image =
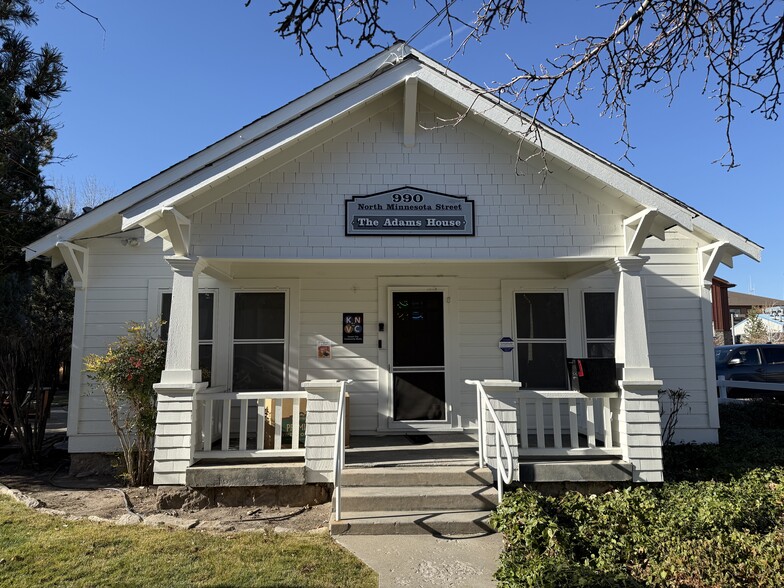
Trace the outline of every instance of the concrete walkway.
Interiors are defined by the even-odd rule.
[[[488,588],[497,586],[492,577],[497,568],[502,546],[502,534],[462,537],[436,537],[429,535],[348,535],[335,537],[336,541],[354,554],[378,573],[380,588],[397,587],[429,588],[436,587],[465,588]]]

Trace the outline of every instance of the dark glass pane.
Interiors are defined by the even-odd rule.
[[[566,348],[565,343],[518,343],[517,347],[518,359],[518,376],[523,388],[544,390],[549,389],[568,390],[567,379]]]
[[[763,353],[768,364],[775,364],[784,363],[784,345],[778,347],[769,347],[763,348]]]
[[[393,296],[393,354],[395,366],[444,366],[444,333],[443,292],[415,292],[409,293],[395,292]]]
[[[551,338],[556,339],[565,338],[566,334],[565,323],[564,298],[562,293],[517,293],[516,298],[516,314],[517,338]]]
[[[213,337],[213,317],[214,297],[214,293],[199,293],[199,340],[211,340]],[[162,293],[161,317],[164,322],[161,327],[161,339],[166,340],[168,339],[169,324],[171,313],[172,293]]]
[[[285,293],[237,293],[235,296],[234,339],[283,339],[285,335]]]
[[[212,340],[213,336],[213,317],[214,297],[214,293],[199,293],[199,340]]]
[[[199,347],[199,355],[198,366],[202,373],[202,381],[211,382],[212,356],[212,344],[201,344]]]
[[[610,342],[588,342],[587,349],[587,357],[592,358],[610,358],[614,357],[614,343]]]
[[[603,339],[610,339],[615,337],[615,297],[614,293],[601,292],[586,292],[584,295],[584,307],[586,330],[586,337],[590,339],[602,338]]]
[[[394,375],[394,419],[398,421],[407,420],[445,420],[445,376],[443,372],[437,373],[399,373]]]
[[[237,391],[280,391],[284,389],[283,375],[284,347],[282,343],[260,343],[256,344],[234,344],[234,352],[232,390]]]
[[[171,312],[172,293],[163,293],[161,300],[161,315],[162,323],[160,331],[160,335],[162,340],[166,341],[168,338],[169,324]]]

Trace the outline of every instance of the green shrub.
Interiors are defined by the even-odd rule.
[[[156,421],[155,392],[153,385],[159,381],[165,365],[166,343],[159,338],[160,321],[155,321],[148,323],[129,323],[128,334],[111,344],[105,356],[91,355],[85,358],[85,370],[104,392],[111,421],[120,441],[128,482],[132,485],[148,485],[152,483],[152,463]]]
[[[507,494],[491,520],[495,526],[506,538],[506,548],[496,576],[502,586],[784,586],[784,468],[768,470],[754,470],[733,481],[665,484],[661,487],[641,486],[590,496],[572,492],[559,497],[547,497],[526,488]]]

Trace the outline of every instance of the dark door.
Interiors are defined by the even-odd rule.
[[[392,311],[392,339],[393,417],[395,421],[446,421],[445,387],[444,316],[444,300],[442,292],[393,292]]]

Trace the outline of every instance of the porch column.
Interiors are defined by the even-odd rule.
[[[521,383],[508,380],[485,380],[481,382],[491,406],[495,411],[501,425],[502,433],[506,438],[510,448],[512,457],[512,482],[520,480],[519,470],[518,411],[519,396]],[[502,468],[505,461],[505,455],[502,447],[496,446],[496,429],[494,421],[485,415],[480,415],[480,418],[484,418],[487,425],[485,432],[488,453],[487,460],[491,467],[496,467],[496,457],[500,451]],[[496,476],[501,476],[497,471]]]
[[[162,373],[160,382],[154,386],[158,396],[154,464],[154,483],[158,485],[172,484],[185,485],[185,469],[192,464],[196,441],[196,428],[193,423],[194,413],[194,395],[208,386],[201,381],[201,373],[198,367],[198,276],[205,264],[200,258],[173,256],[165,258],[173,270],[172,299],[165,369]]]
[[[661,427],[658,394],[663,382],[655,379],[653,370],[650,364],[645,303],[641,272],[649,258],[637,256],[615,258],[611,264],[619,276],[615,350],[616,362],[623,364],[619,418],[619,431],[624,459],[633,465],[633,482],[663,482],[663,470],[661,444]]]

